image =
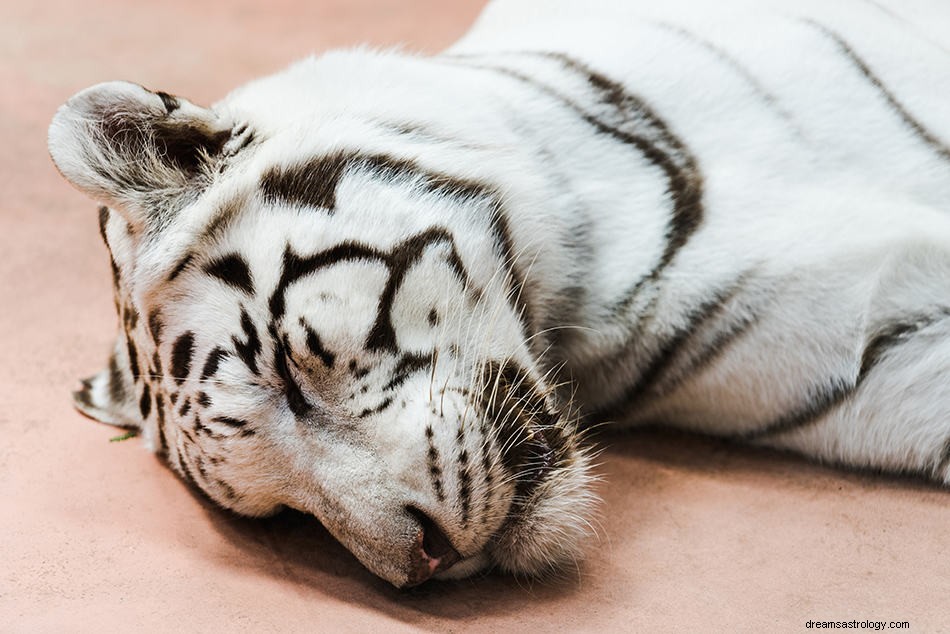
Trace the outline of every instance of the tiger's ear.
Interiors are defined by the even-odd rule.
[[[93,198],[113,206],[124,215],[134,230],[161,226],[170,214],[180,207],[188,192],[198,186],[231,135],[230,127],[211,110],[197,106],[183,99],[160,92],[153,92],[135,84],[117,81],[100,84],[79,92],[58,109],[50,126],[48,144],[52,159],[66,180]]]
[[[140,429],[142,418],[135,391],[135,382],[129,367],[129,359],[122,348],[123,342],[121,336],[114,352],[110,357],[108,367],[97,374],[81,381],[81,388],[73,393],[74,406],[85,415],[100,422],[128,429]]]

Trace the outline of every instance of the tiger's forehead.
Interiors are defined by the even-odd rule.
[[[391,247],[417,233],[435,227],[481,224],[482,232],[493,233],[503,248],[510,248],[510,238],[495,216],[500,195],[486,184],[427,169],[413,161],[385,154],[338,150],[328,154],[262,165],[252,160],[236,174],[224,172],[195,203],[182,210],[176,223],[139,249],[138,264],[153,283],[162,279],[170,283],[202,257],[229,248],[239,248],[248,253],[281,252],[289,247],[298,253],[309,253],[327,245],[344,242],[380,245]],[[164,265],[163,276],[155,274]],[[485,218],[495,225],[488,227]]]

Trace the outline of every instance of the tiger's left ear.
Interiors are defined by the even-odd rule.
[[[197,106],[183,99],[160,92],[153,92],[133,83],[116,81],[100,84],[79,92],[57,111],[50,126],[48,142],[50,154],[58,169],[69,182],[92,197],[113,207],[122,214],[135,230],[162,226],[168,215],[178,209],[189,191],[198,187],[231,136],[231,126],[211,110]]]

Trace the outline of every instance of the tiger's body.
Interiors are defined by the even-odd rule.
[[[210,109],[124,82],[99,85],[77,95],[59,111],[50,129],[50,153],[68,181],[111,206],[100,217],[112,256],[122,330],[108,370],[87,381],[76,397],[80,409],[101,420],[141,428],[147,443],[211,498],[241,514],[264,515],[287,505],[313,513],[371,570],[399,586],[496,565],[517,573],[538,574],[578,557],[588,536],[591,474],[575,423],[659,423],[796,451],[823,461],[950,479],[950,208],[950,50],[926,31],[950,22],[950,13],[935,2],[902,6],[904,15],[872,2],[744,2],[589,3],[493,2],[469,35],[443,54],[429,58],[361,50],[330,53],[247,85]]]

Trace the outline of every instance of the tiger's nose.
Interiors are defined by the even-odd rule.
[[[448,569],[460,560],[461,556],[455,549],[449,539],[435,521],[421,511],[413,507],[407,507],[407,511],[415,518],[419,525],[420,529],[411,548],[408,575],[405,587],[417,586],[430,578],[435,574]]]

